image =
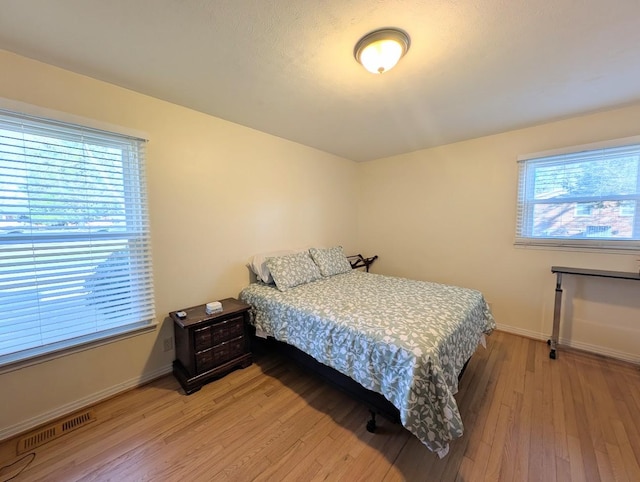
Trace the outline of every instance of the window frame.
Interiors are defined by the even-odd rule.
[[[640,160],[639,163],[636,195],[611,195],[606,197],[605,202],[618,201],[632,201],[636,202],[633,227],[633,239],[612,239],[585,237],[536,236],[526,233],[527,227],[533,228],[534,206],[544,204],[575,203],[574,210],[576,217],[588,217],[588,215],[581,215],[577,214],[579,204],[585,204],[604,201],[603,199],[592,196],[565,196],[560,199],[554,198],[533,201],[535,188],[534,175],[535,169],[528,167],[563,165],[568,163],[557,157],[562,156],[577,155],[609,149],[638,146],[640,151],[640,135],[624,138],[532,153],[518,156],[517,177],[516,210],[515,235],[514,245],[522,247],[563,248],[574,249],[624,251],[640,251]]]
[[[119,326],[105,327],[95,332],[21,350],[0,354],[0,373],[24,366],[102,345],[157,329],[158,324],[156,316],[153,289],[153,276],[151,262],[151,245],[145,169],[144,144],[148,143],[148,136],[140,132],[72,115],[0,98],[0,113],[30,122],[40,122],[44,125],[57,125],[64,129],[70,129],[110,137],[109,146],[135,141],[140,147],[134,163],[125,151],[122,152],[121,161],[123,172],[123,182],[122,193],[126,199],[132,188],[139,191],[140,198],[136,202],[134,211],[139,218],[141,210],[145,219],[140,224],[145,247],[140,255],[140,249],[136,248],[134,254],[127,254],[139,262],[143,258],[148,258],[142,271],[149,280],[149,287],[145,288],[146,294],[140,299],[136,293],[136,299],[142,300],[151,314],[146,314],[137,322],[132,322]],[[58,234],[32,232],[28,234],[20,233],[5,235],[1,245],[6,246],[16,242],[23,244],[28,243],[34,244],[51,242],[83,242],[89,235],[81,232]],[[92,233],[93,240],[127,239],[127,246],[136,235],[130,230],[126,221],[127,227],[121,232]],[[125,220],[130,218],[131,201],[125,201]],[[132,268],[126,273],[139,275],[138,268]],[[132,290],[137,293],[138,289],[135,285]],[[130,171],[132,165],[136,168]]]

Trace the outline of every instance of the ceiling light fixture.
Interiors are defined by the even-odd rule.
[[[354,56],[359,63],[368,71],[375,74],[381,74],[393,68],[397,63],[408,51],[410,46],[410,39],[407,33],[399,29],[393,28],[387,28],[374,31],[366,35],[359,40],[355,46],[354,52]]]

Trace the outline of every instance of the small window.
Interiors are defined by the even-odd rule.
[[[575,215],[576,217],[580,217],[591,216],[593,212],[594,207],[593,204],[589,203],[577,203],[575,207]]]
[[[8,112],[0,110],[0,309],[3,314],[0,324],[0,365],[57,351],[151,326],[155,321],[144,166],[145,141],[95,129]]]
[[[581,146],[563,151],[524,156],[519,159],[519,175],[516,238],[516,244],[531,245],[627,249],[638,249],[640,245],[640,218],[637,207],[640,202],[640,137],[598,145]]]
[[[635,214],[635,203],[626,201],[623,201],[622,203],[621,201],[619,215],[623,217],[633,217]]]

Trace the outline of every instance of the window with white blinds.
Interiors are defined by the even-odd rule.
[[[519,176],[516,233],[516,244],[571,247],[633,249],[640,249],[640,136],[596,145],[582,146],[566,150],[521,157],[519,161]]]
[[[155,321],[144,164],[145,140],[64,123],[0,110],[0,313],[0,365],[107,338],[151,326]]]

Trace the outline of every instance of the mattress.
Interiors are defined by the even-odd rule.
[[[401,423],[427,447],[442,457],[448,452],[449,442],[463,434],[463,424],[454,396],[458,389],[458,376],[465,363],[484,339],[495,327],[495,322],[483,294],[472,289],[368,273],[354,270],[301,285],[283,292],[274,286],[258,282],[246,287],[239,297],[252,306],[251,319],[258,332],[294,346],[310,355],[318,361],[350,377],[366,388],[381,394],[399,410]]]

